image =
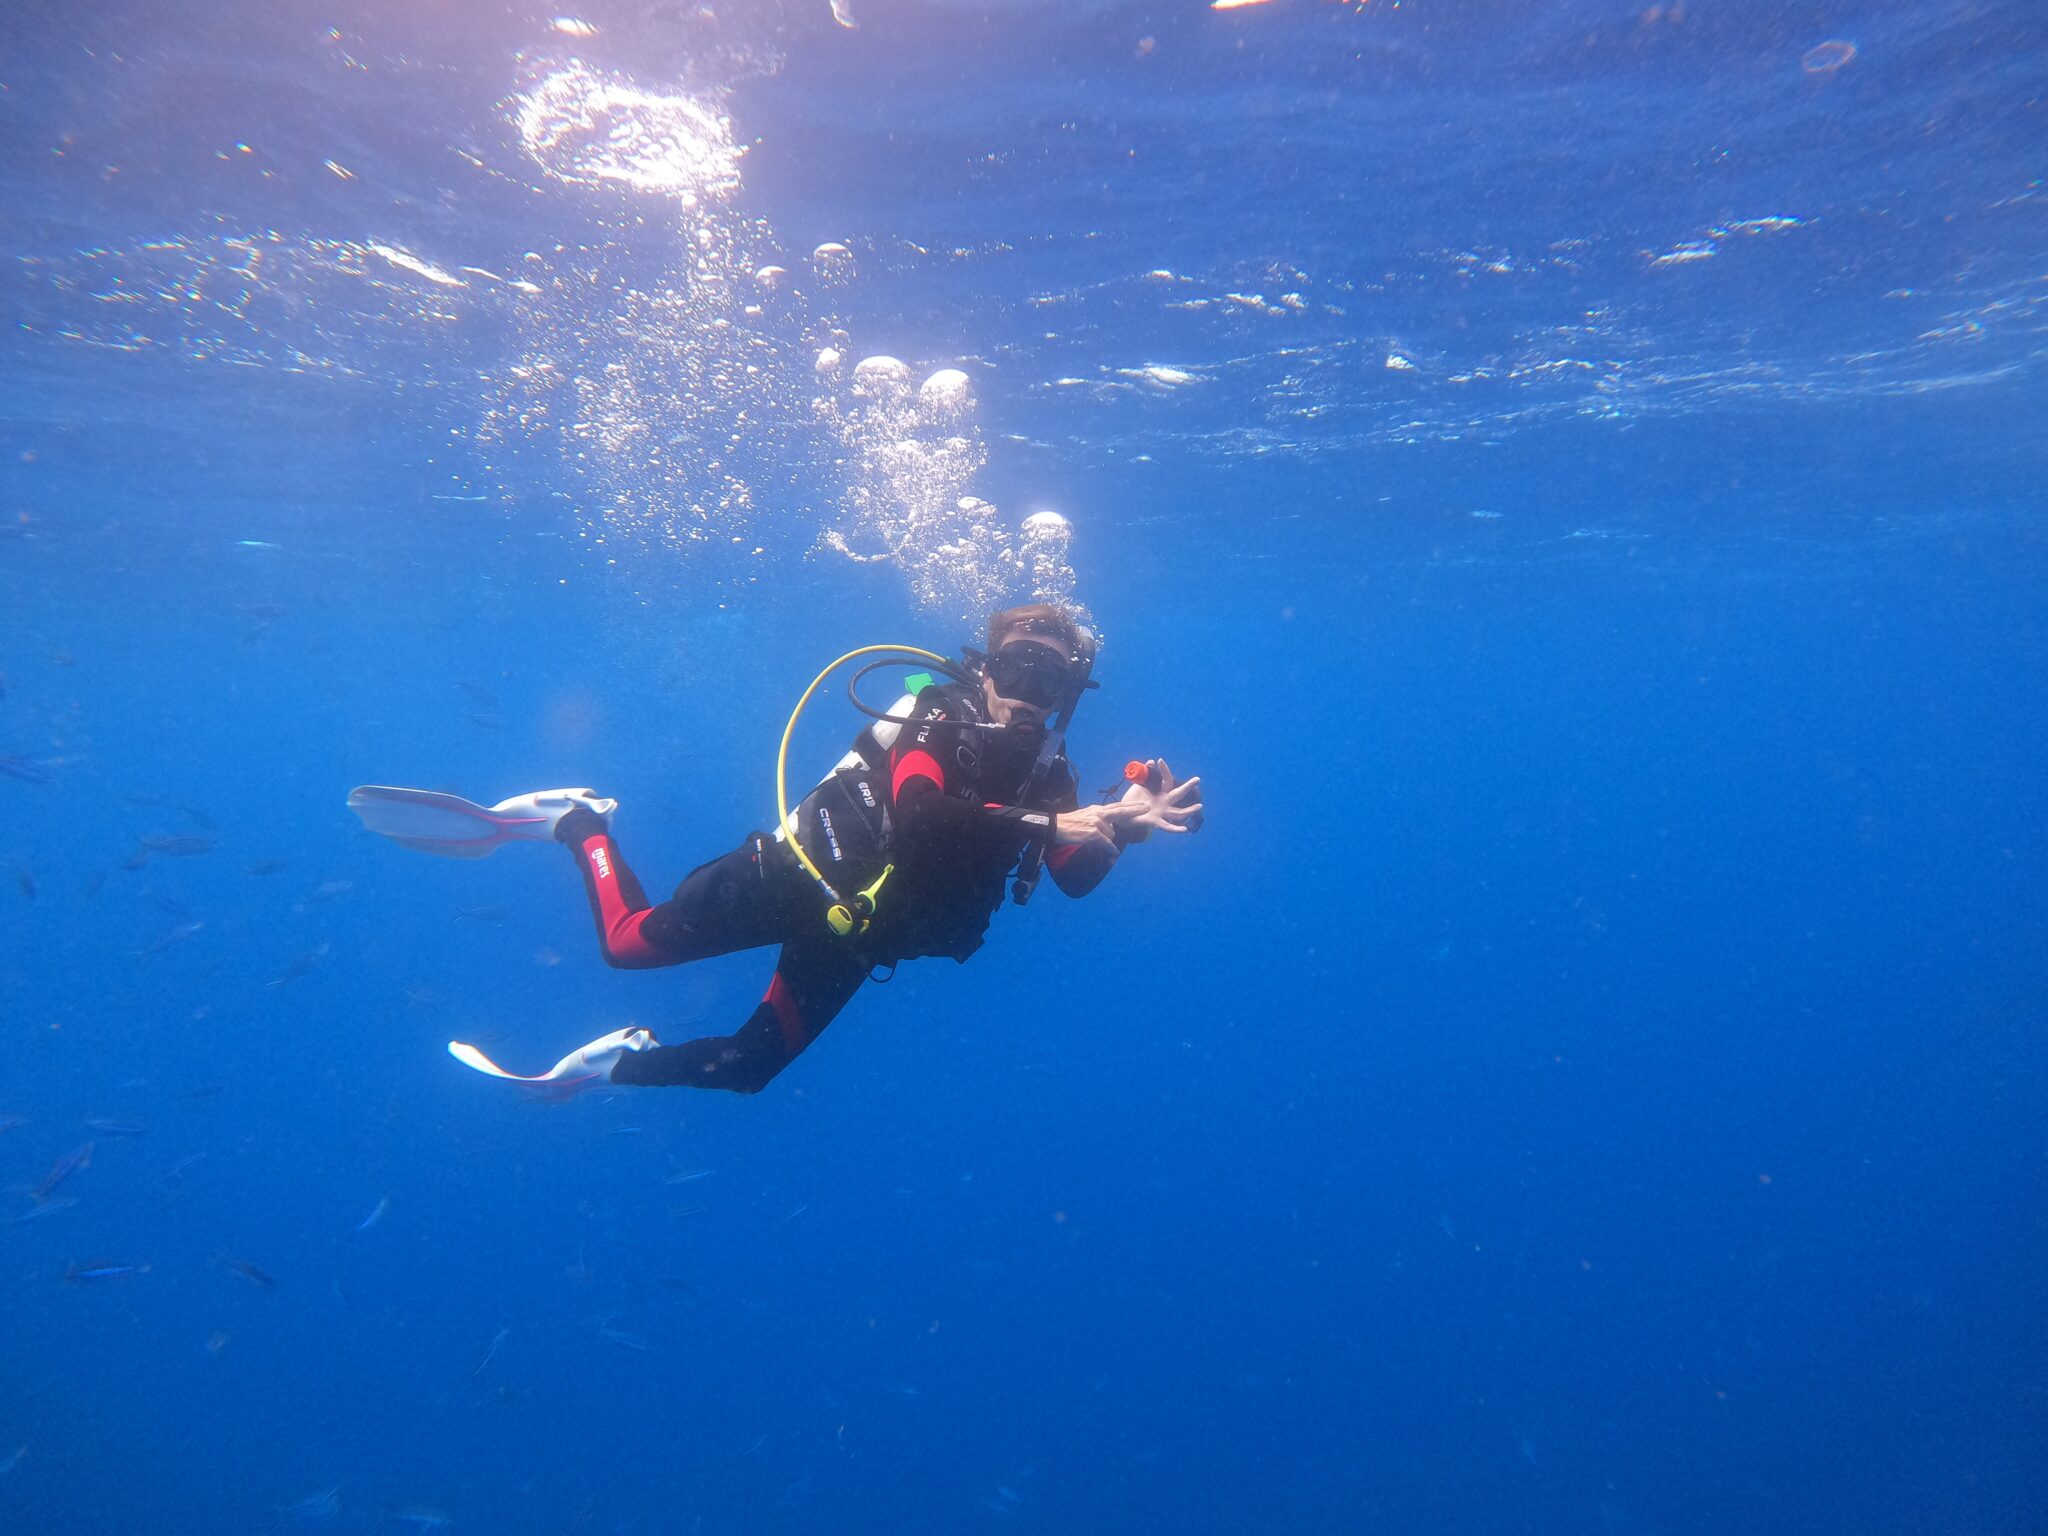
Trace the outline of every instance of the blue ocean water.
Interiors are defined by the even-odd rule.
[[[999,3],[220,5],[16,5],[0,62],[0,614],[0,1531],[2014,1533],[2048,1529],[2048,1190],[2044,325],[2043,23],[2032,4]],[[359,782],[444,786],[484,801],[565,782],[617,796],[619,844],[655,893],[774,818],[774,746],[804,683],[860,643],[972,644],[988,607],[1043,594],[1084,608],[1106,641],[1069,745],[1090,791],[1156,753],[1208,787],[1201,835],[1133,848],[1098,893],[1005,909],[974,960],[904,965],[757,1097],[640,1089],[539,1106],[449,1060],[457,1037],[525,1072],[628,1022],[675,1040],[734,1028],[760,996],[767,955],[633,974],[602,965],[574,867],[545,847],[436,861],[365,834],[342,803]],[[805,776],[836,758],[859,718],[829,691],[796,738]]]

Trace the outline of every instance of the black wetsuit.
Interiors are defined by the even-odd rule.
[[[599,816],[577,809],[562,818],[555,835],[569,847],[581,869],[606,962],[619,968],[658,968],[772,944],[782,948],[765,997],[738,1032],[623,1055],[611,1080],[636,1085],[686,1085],[755,1093],[819,1036],[872,971],[918,956],[948,956],[963,961],[979,947],[1014,867],[1032,836],[1050,836],[1053,816],[1078,806],[1076,781],[1062,756],[1028,807],[1015,804],[1032,765],[1032,754],[1009,744],[1001,733],[962,728],[983,715],[980,691],[951,684],[927,687],[870,782],[884,792],[889,830],[886,856],[895,866],[879,895],[873,923],[857,937],[840,937],[826,925],[824,896],[787,846],[767,835],[751,833],[737,849],[691,872],[668,901],[650,905]],[[1098,847],[1049,846],[1045,868],[1068,895],[1084,895],[1104,878],[1117,856]]]

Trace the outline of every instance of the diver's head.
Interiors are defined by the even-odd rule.
[[[991,614],[987,630],[988,650],[991,655],[1013,640],[1030,640],[1055,650],[1067,662],[1074,664],[1093,659],[1094,644],[1092,635],[1055,605],[1041,602],[1016,606]]]
[[[1005,728],[1022,745],[1033,747],[1043,735],[1046,723],[1075,689],[1076,674],[1094,658],[1093,636],[1052,605],[1040,603],[1011,608],[991,615],[988,628],[989,647],[982,673],[984,700],[992,722]]]

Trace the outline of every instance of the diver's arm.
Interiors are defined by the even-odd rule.
[[[955,857],[979,842],[1013,846],[1017,835],[1050,835],[1055,821],[1051,811],[988,803],[978,805],[948,793],[947,763],[955,761],[962,736],[961,727],[947,716],[943,694],[932,688],[920,696],[918,710],[898,735],[890,751],[888,766],[898,846],[905,850]]]
[[[1045,868],[1064,894],[1078,898],[1094,890],[1116,864],[1126,840],[1114,820],[1106,822],[1095,814],[1106,807],[1079,808],[1077,786],[1071,769],[1062,758],[1059,765],[1063,778],[1055,803],[1057,838],[1045,854]]]
[[[1132,814],[1119,805],[1079,808],[1072,772],[1061,763],[1061,782],[1046,802],[1030,807],[971,802],[945,794],[945,764],[959,735],[936,705],[898,738],[890,763],[899,845],[908,850],[924,848],[942,856],[983,838],[1012,847],[1019,832],[1051,842],[1045,865],[1065,894],[1082,896],[1099,884],[1116,861],[1122,844],[1115,827]]]
[[[962,728],[948,718],[943,695],[934,689],[919,697],[920,709],[895,740],[888,761],[898,845],[907,850],[928,850],[936,856],[955,855],[978,842],[1012,846],[1019,835],[1045,839],[1073,878],[1054,877],[1069,894],[1082,894],[1100,881],[1124,845],[1142,838],[1131,833],[1151,807],[1127,800],[1079,808],[1071,769],[1061,760],[1059,786],[1037,805],[978,804],[948,793],[947,763],[956,759]]]
[[[605,961],[614,968],[652,968],[681,963],[684,957],[656,942],[659,909],[650,905],[638,881],[621,856],[604,818],[580,807],[565,814],[555,828],[555,837],[569,848],[582,874]],[[649,932],[650,919],[656,919],[654,933]]]
[[[895,779],[894,797],[897,844],[906,851],[931,851],[944,856],[959,856],[964,848],[984,840],[1014,846],[1019,834],[1044,836],[1052,832],[1056,823],[1055,813],[990,803],[980,805],[945,794],[940,782],[920,772]]]
[[[1045,857],[1045,867],[1064,894],[1076,898],[1085,896],[1098,886],[1114,866],[1120,856],[1121,848],[1116,842],[1096,839],[1085,842],[1057,844],[1048,850]]]
[[[1177,782],[1164,760],[1150,760],[1142,765],[1148,771],[1142,781],[1130,783],[1116,802],[1074,809],[1075,791],[1070,769],[1057,816],[1055,846],[1048,851],[1046,864],[1060,888],[1072,897],[1086,894],[1105,876],[1125,847],[1148,838],[1153,831],[1179,834],[1199,829],[1203,814],[1199,777]]]

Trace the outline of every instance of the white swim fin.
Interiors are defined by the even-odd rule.
[[[629,1026],[594,1040],[563,1057],[546,1073],[536,1076],[524,1076],[504,1070],[473,1045],[451,1040],[446,1048],[453,1057],[474,1071],[518,1084],[541,1097],[561,1101],[609,1080],[612,1069],[624,1052],[650,1049],[658,1044],[650,1030]]]
[[[556,823],[571,809],[581,806],[607,818],[616,807],[616,800],[598,798],[591,789],[554,789],[512,797],[488,808],[450,793],[393,786],[363,785],[351,790],[346,803],[368,829],[410,848],[444,857],[481,858],[511,840],[551,841]]]

